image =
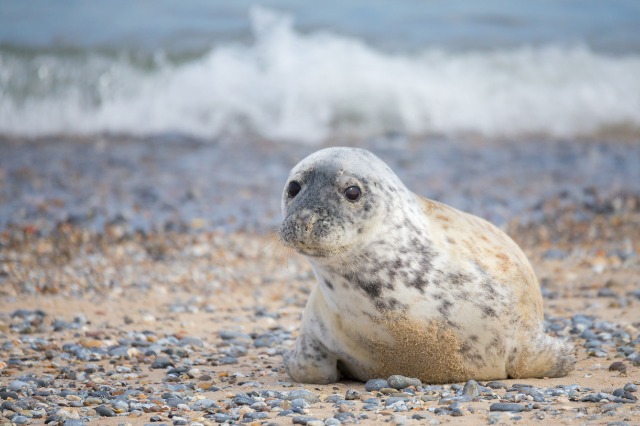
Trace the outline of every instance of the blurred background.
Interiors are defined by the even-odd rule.
[[[28,2],[0,0],[0,139],[5,180],[0,201],[0,226],[18,223],[76,220],[100,228],[105,222],[123,219],[145,229],[198,219],[204,226],[264,230],[278,222],[279,194],[289,168],[312,151],[326,145],[360,145],[375,151],[393,166],[412,189],[500,222],[536,204],[540,199],[565,190],[582,194],[585,188],[637,190],[640,129],[640,5],[636,0],[444,1],[435,0],[327,1],[321,4],[288,0],[255,1],[241,0],[176,2],[164,0],[90,2],[33,0]]]

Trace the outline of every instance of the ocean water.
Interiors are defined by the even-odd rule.
[[[281,0],[264,1],[231,0],[178,2],[163,0],[84,2],[69,0],[34,0],[29,2],[0,0],[0,134],[22,136],[68,135],[110,133],[135,135],[180,134],[206,139],[248,137],[313,144],[337,138],[373,138],[382,134],[468,136],[515,139],[525,137],[571,138],[640,131],[640,3],[636,0],[441,1],[437,0],[331,0],[321,3]]]

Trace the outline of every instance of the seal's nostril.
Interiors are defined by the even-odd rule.
[[[313,230],[314,226],[318,219],[316,215],[312,215],[308,220],[306,224],[305,230],[305,234],[310,236]]]

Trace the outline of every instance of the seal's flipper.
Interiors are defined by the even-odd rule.
[[[560,339],[541,333],[538,338],[533,340],[530,345],[514,350],[509,358],[509,362],[507,366],[508,378],[519,378],[534,377],[538,378],[549,377],[559,377],[567,375],[574,367],[576,359],[573,353],[573,345]]]
[[[327,384],[337,382],[341,376],[337,366],[337,359],[320,341],[306,334],[302,333],[297,339],[295,348],[291,351],[287,352],[284,357],[284,363],[286,371],[295,381],[305,383]]]

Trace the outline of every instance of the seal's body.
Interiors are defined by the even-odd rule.
[[[363,381],[398,374],[419,378],[426,383],[438,383],[513,378],[563,376],[571,370],[575,362],[571,345],[544,334],[542,298],[536,277],[527,259],[515,242],[490,223],[442,204],[422,198],[409,191],[387,165],[368,151],[349,148],[330,148],[315,153],[303,160],[291,172],[282,199],[283,222],[280,228],[280,237],[283,243],[309,258],[318,280],[305,308],[302,327],[295,348],[285,356],[285,368],[295,381],[311,383],[331,383],[343,376]]]

